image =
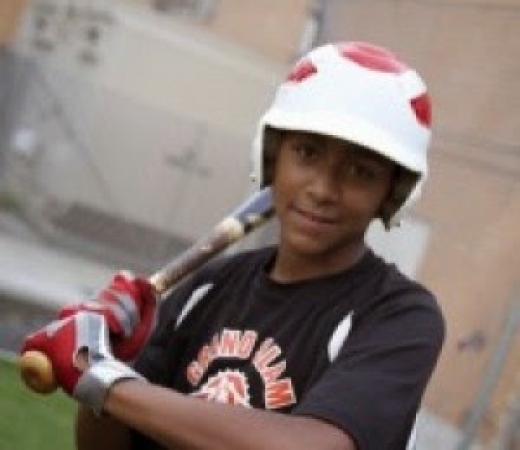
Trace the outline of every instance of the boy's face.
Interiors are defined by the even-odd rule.
[[[276,163],[273,182],[274,206],[281,225],[280,250],[287,250],[309,257],[325,257],[324,261],[337,258],[341,259],[354,249],[358,249],[363,240],[366,230],[372,219],[376,217],[391,189],[396,168],[392,162],[355,144],[326,136],[300,132],[288,132],[283,139]]]

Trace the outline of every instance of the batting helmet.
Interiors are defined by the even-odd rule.
[[[431,135],[431,105],[425,84],[419,75],[392,53],[385,49],[368,43],[359,42],[330,43],[314,49],[297,62],[285,80],[279,87],[271,106],[260,119],[253,145],[253,178],[259,187],[270,183],[268,146],[270,130],[287,130],[312,132],[351,141],[378,153],[395,162],[400,169],[392,193],[381,214],[381,218],[387,227],[397,224],[402,216],[418,198],[427,174],[427,152]]]

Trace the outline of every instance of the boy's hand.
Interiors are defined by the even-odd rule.
[[[87,313],[82,313],[60,320],[52,322],[42,329],[30,335],[26,338],[21,350],[21,354],[34,350],[44,353],[49,359],[52,365],[55,377],[59,385],[64,391],[71,396],[82,373],[82,369],[80,369],[78,356],[79,350],[79,346],[91,328],[90,321],[86,316]],[[96,322],[100,319],[103,320],[98,314]]]
[[[108,391],[115,382],[125,379],[143,379],[136,372],[112,356],[108,339],[108,328],[102,315],[90,312],[80,311],[73,315],[51,323],[39,331],[32,334],[27,337],[21,350],[21,354],[31,351],[43,352],[50,360],[54,374],[59,385],[65,392],[80,402],[90,407],[97,413],[101,412]]]
[[[123,361],[131,361],[136,357],[144,345],[151,331],[155,314],[157,301],[153,286],[147,280],[134,277],[130,272],[119,272],[113,278],[107,287],[103,288],[97,295],[95,300],[64,307],[59,314],[59,318],[66,318],[76,314],[81,311],[88,311],[100,314],[104,317],[108,325],[113,352],[115,357]]]

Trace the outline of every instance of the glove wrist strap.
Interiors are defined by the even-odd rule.
[[[117,360],[111,359],[105,359],[94,364],[81,376],[74,390],[73,395],[75,399],[91,408],[99,416],[102,412],[106,398],[111,387],[119,381],[130,379],[135,379],[145,381],[145,378],[140,375],[128,366]]]

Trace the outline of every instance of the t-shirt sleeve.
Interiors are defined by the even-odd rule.
[[[359,449],[404,449],[415,420],[425,388],[436,364],[444,340],[445,328],[443,317],[432,296],[426,292],[418,296],[403,296],[379,306],[376,312],[357,323],[354,315],[352,330],[336,359],[317,382],[306,394],[294,410],[293,414],[312,416],[333,424],[344,430],[356,443]]]

